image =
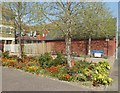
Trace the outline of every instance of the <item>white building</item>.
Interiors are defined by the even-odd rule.
[[[2,44],[14,44],[15,42],[15,35],[14,28],[10,26],[0,25],[0,41],[2,41]]]

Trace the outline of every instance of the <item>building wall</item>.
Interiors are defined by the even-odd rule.
[[[43,41],[40,43],[34,43],[28,44],[24,44],[24,52],[27,54],[35,55],[42,54],[46,52],[49,52],[53,54],[56,54],[56,52],[61,52],[65,54],[65,42],[63,41]],[[113,56],[115,53],[115,39],[111,39],[113,40],[109,40],[108,42],[105,40],[92,40],[91,45],[91,50],[104,50],[104,54],[109,56]],[[87,51],[88,45],[88,40],[81,40],[77,41],[72,41],[72,45],[71,47],[72,53],[74,52],[75,54],[81,56],[79,55],[87,54],[88,50]],[[4,44],[4,51],[7,51],[8,50],[13,53],[19,53],[19,44]]]
[[[100,40],[92,40],[91,43],[91,50],[104,50],[104,54],[109,56],[113,56],[115,53],[115,39],[114,39],[107,41],[104,39]],[[77,55],[86,54],[87,54],[88,50],[87,51],[88,45],[88,40],[83,41],[85,40],[80,40],[78,41],[72,41],[71,51],[77,54]],[[53,51],[56,52],[60,52],[65,53],[65,42],[63,41],[50,41],[49,43],[52,43],[53,47]],[[45,42],[47,43],[49,42]]]
[[[15,38],[14,28],[10,26],[0,25],[0,37],[7,37],[10,38],[8,37]]]
[[[4,7],[1,7],[2,11],[0,14],[2,13],[0,21],[1,21],[0,26],[0,39],[3,43],[4,44],[10,44],[14,43],[15,39],[14,26],[13,14],[12,11],[11,11],[8,9]]]

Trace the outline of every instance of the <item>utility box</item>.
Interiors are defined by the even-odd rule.
[[[100,58],[101,58],[104,53],[104,50],[92,50],[93,57]]]
[[[94,57],[102,58],[100,57],[102,57],[102,53],[94,53]]]

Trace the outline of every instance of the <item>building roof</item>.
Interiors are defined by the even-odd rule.
[[[53,40],[59,40],[64,39],[60,37],[55,34],[56,35],[52,35],[48,34],[48,36],[47,34],[44,40],[46,41]]]
[[[48,33],[44,40],[47,41],[51,41],[55,40],[53,41],[65,40],[64,36],[60,35],[61,34],[56,34],[52,35],[49,33]],[[81,40],[86,39],[86,40],[90,37],[85,37],[84,35],[78,36],[76,36],[76,35],[72,37],[72,40]],[[92,39],[106,39],[108,37],[103,36],[99,36],[95,37],[97,36],[92,36]],[[112,39],[116,36],[109,36],[109,39]]]
[[[7,27],[11,28],[15,28],[14,27],[6,25],[0,25],[0,27],[2,27],[9,28]]]
[[[45,37],[40,37],[42,36],[38,35],[35,37],[27,36],[23,36],[22,35],[21,40],[32,40],[41,41],[45,39]],[[15,38],[18,40],[19,40],[20,37]]]

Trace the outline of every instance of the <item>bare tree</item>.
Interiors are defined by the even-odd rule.
[[[56,2],[52,3],[48,3],[44,5],[46,12],[45,10],[44,14],[48,20],[48,21],[53,23],[58,29],[57,30],[59,31],[56,31],[60,34],[59,32],[61,32],[62,36],[65,38],[66,50],[67,57],[67,61],[69,65],[70,68],[71,66],[71,42],[72,38],[76,37],[80,38],[81,36],[89,39],[88,50],[88,55],[91,55],[91,38],[94,37],[98,38],[100,37],[104,37],[109,35],[110,36],[114,36],[115,30],[115,21],[112,17],[111,13],[109,11],[105,6],[104,3],[93,3],[75,2]]]
[[[6,2],[2,4],[3,6],[4,7],[10,10],[13,14],[14,15],[10,18],[14,19],[14,26],[19,33],[19,37],[20,51],[20,56],[18,57],[22,58],[22,53],[23,51],[21,39],[21,32],[22,32],[24,27],[26,26],[24,25],[29,26],[39,24],[43,22],[42,18],[43,16],[41,11],[43,11],[41,5],[42,4],[40,4],[36,2],[37,3],[29,2]]]
[[[49,3],[45,4],[46,9],[45,7],[46,12],[44,13],[47,19],[55,25],[55,27],[59,28],[56,30],[58,30],[57,33],[58,33],[65,39],[66,50],[67,60],[69,67],[72,67],[71,62],[71,42],[73,35],[77,32],[75,31],[79,30],[80,24],[77,24],[77,20],[80,20],[80,18],[78,17],[81,6],[82,3],[78,2],[80,3],[74,2],[56,2],[52,3]],[[62,33],[59,33],[60,31]]]

